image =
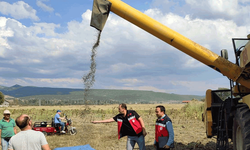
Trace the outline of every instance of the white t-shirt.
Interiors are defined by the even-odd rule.
[[[29,130],[25,130],[27,131],[21,131],[17,134],[13,136],[12,137],[9,142],[9,146],[8,149],[21,150],[42,150],[42,145],[48,144],[45,137],[43,133],[39,131]]]

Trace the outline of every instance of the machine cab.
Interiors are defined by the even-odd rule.
[[[248,65],[249,65],[250,59],[250,41],[249,43],[250,39],[248,38],[233,38],[232,40],[235,54],[236,60],[236,64],[240,66],[240,67],[244,67]]]

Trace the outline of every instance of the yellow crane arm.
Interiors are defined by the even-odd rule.
[[[185,53],[203,63],[214,69],[219,72],[231,79],[239,83],[248,88],[250,88],[250,80],[247,80],[240,76],[243,70],[244,69],[231,62],[219,56],[215,53],[200,45],[187,38],[175,31],[169,28],[157,21],[153,19],[141,12],[128,5],[120,0],[107,0],[111,3],[110,10],[114,13],[130,22],[144,30],[164,41],[169,44]],[[100,0],[105,2],[106,0]]]

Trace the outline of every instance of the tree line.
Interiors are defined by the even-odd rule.
[[[150,103],[145,101],[137,102],[126,101],[110,100],[53,100],[35,99],[28,99],[30,100],[24,99],[14,99],[10,104],[10,105],[14,105],[31,106],[44,106],[67,105],[101,105],[112,104],[127,103],[147,104],[149,104]]]

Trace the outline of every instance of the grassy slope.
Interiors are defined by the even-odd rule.
[[[136,103],[134,102],[141,103],[153,103],[157,102],[157,103],[161,102],[172,101],[178,101],[187,100],[198,99],[204,98],[203,96],[187,95],[182,95],[174,94],[164,93],[149,91],[126,90],[111,90],[97,89],[93,89],[89,91],[87,99],[91,101],[95,100],[96,101],[113,101],[118,103],[122,102],[129,103]],[[32,99],[53,100],[83,100],[84,98],[84,92],[82,91],[77,91],[73,92],[69,92],[71,93],[67,95],[39,95],[23,97],[19,97],[22,99]]]

